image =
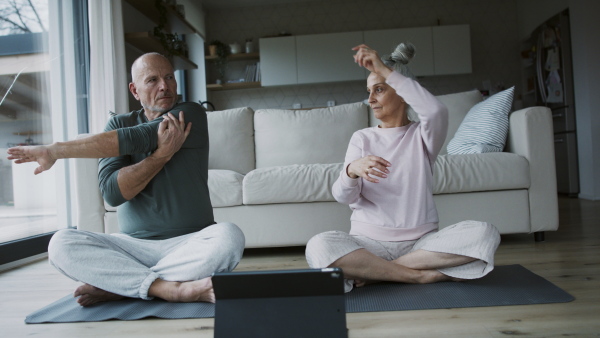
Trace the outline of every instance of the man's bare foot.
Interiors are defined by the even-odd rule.
[[[119,300],[125,298],[124,296],[118,295],[98,288],[88,284],[84,284],[77,288],[74,293],[74,297],[78,297],[77,302],[82,306],[89,306],[99,302]]]
[[[170,302],[206,302],[215,303],[215,297],[211,277],[207,277],[196,281],[178,282],[165,281],[158,278],[151,286],[149,290],[149,295],[161,298]]]

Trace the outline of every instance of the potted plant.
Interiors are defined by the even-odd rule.
[[[186,56],[187,45],[177,33],[171,33],[165,28],[168,26],[167,9],[161,0],[155,2],[155,6],[159,13],[160,13],[158,26],[154,27],[153,34],[159,41],[163,48],[165,56],[171,59],[174,56]]]
[[[219,79],[216,81],[219,82],[219,80],[223,81],[225,77],[225,72],[227,64],[227,57],[231,54],[228,46],[222,42],[218,40],[212,40],[209,45],[209,51],[210,55],[216,55],[215,64],[219,73]],[[212,53],[214,49],[214,54]]]

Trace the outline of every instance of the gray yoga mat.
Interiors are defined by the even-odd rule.
[[[545,279],[518,265],[507,266],[498,266],[484,278],[465,282],[446,282],[422,285],[394,283],[379,283],[356,289],[346,295],[346,313],[361,312],[393,311],[452,308],[537,304],[569,302],[575,298]],[[214,304],[202,303],[170,303],[160,300],[147,301],[136,299],[130,299],[96,304],[85,308],[78,305],[73,297],[69,295],[27,316],[25,322],[30,324],[41,323],[101,321],[114,319],[133,320],[150,317],[171,319],[202,318],[214,317]]]

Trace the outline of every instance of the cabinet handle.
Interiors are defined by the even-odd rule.
[[[560,139],[555,139],[554,142],[557,143],[563,143],[564,141],[564,139],[562,138],[558,138]]]
[[[555,113],[557,114],[553,114],[552,117],[555,118],[560,118],[564,116],[564,114],[562,113]]]

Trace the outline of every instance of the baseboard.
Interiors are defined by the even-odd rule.
[[[580,193],[579,195],[578,193],[578,198],[583,199],[594,201],[600,200],[600,197],[598,197],[590,195],[584,193]]]
[[[2,272],[22,266],[31,263],[44,259],[47,259],[48,255],[46,251],[45,253],[43,253],[25,258],[15,261],[1,265],[0,266],[0,272]]]

